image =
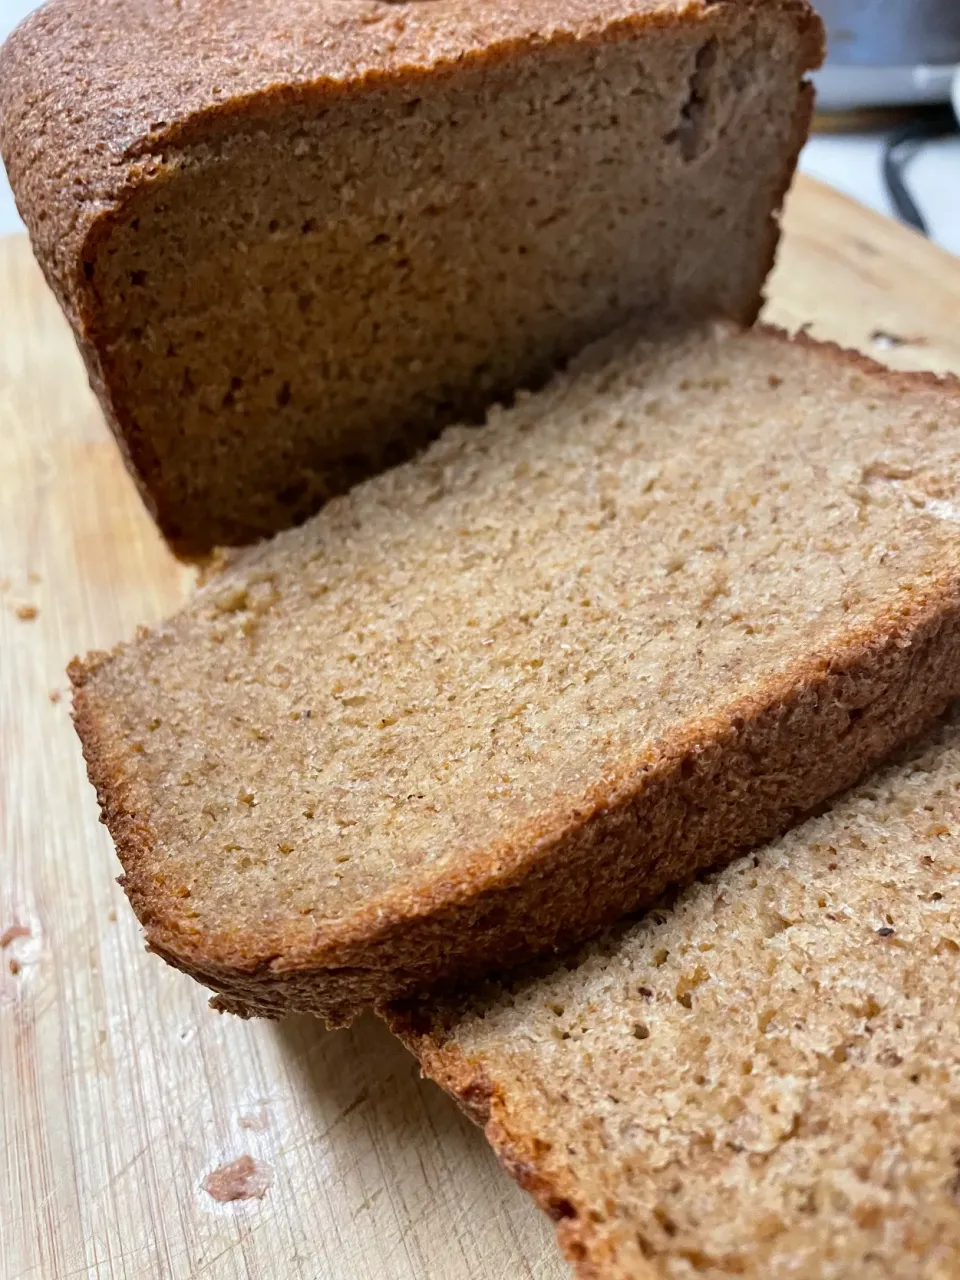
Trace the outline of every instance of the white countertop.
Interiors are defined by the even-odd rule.
[[[882,134],[817,136],[809,142],[801,157],[801,169],[884,213],[893,213],[881,179]],[[960,140],[959,136],[924,145],[908,168],[908,183],[917,203],[927,220],[933,238],[954,253],[960,254]],[[0,235],[22,229],[5,176],[0,169]],[[0,41],[34,5],[36,0],[0,0]]]
[[[877,210],[892,216],[893,210],[881,179],[883,134],[814,136],[808,143],[801,157],[801,169]],[[906,180],[915,201],[925,217],[933,239],[954,253],[960,254],[960,133],[950,138],[924,144],[906,169]]]

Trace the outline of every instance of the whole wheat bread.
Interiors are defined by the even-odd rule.
[[[164,534],[188,553],[250,540],[302,519],[329,495],[413,451],[449,422],[480,419],[488,403],[545,378],[561,360],[633,313],[755,316],[777,237],[776,214],[806,132],[811,98],[802,76],[821,59],[822,28],[806,0],[488,0],[391,3],[369,0],[107,0],[51,0],[20,27],[0,54],[0,150],[41,265],[76,333],[94,388]]]
[[[558,1236],[578,1275],[591,1280],[716,1280],[731,1276],[801,1280],[948,1280],[960,1272],[960,719],[956,714],[918,748],[778,843],[739,861],[550,971],[486,988],[445,1006],[418,1005],[395,1013],[394,1022],[425,1067],[485,1129],[508,1169],[558,1221]]]
[[[222,993],[222,1007],[249,1014],[305,1009],[344,1023],[362,1006],[457,975],[482,972],[582,938],[685,877],[773,835],[917,730],[960,689],[960,403],[955,384],[890,373],[833,349],[716,326],[657,343],[622,335],[591,351],[546,390],[492,415],[486,428],[452,428],[420,458],[361,485],[301,527],[243,554],[170,622],[120,648],[74,665],[75,715],[93,781],[124,866],[126,888],[154,950]]]

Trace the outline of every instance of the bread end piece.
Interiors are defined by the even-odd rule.
[[[450,422],[481,420],[487,405],[542,382],[581,346],[632,316],[725,314],[748,324],[756,315],[778,237],[778,212],[808,126],[813,92],[802,80],[822,56],[822,27],[802,0],[680,4],[647,0],[525,0],[524,4],[412,4],[371,7],[361,0],[226,1],[215,13],[200,3],[52,0],[23,24],[0,53],[0,149],[39,261],[72,326],[93,386],[143,497],[171,544],[192,557],[220,544],[242,545],[301,520],[351,483],[413,453]]]

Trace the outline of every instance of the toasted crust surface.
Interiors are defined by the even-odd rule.
[[[307,1010],[343,1024],[365,1005],[567,945],[703,868],[774,835],[920,730],[960,688],[960,551],[949,500],[960,419],[954,384],[895,374],[814,344],[715,330],[662,346],[620,338],[593,352],[553,387],[475,431],[452,432],[423,459],[366,484],[309,524],[239,558],[172,623],[115,652],[74,663],[75,714],[89,769],[125,869],[125,886],[154,950],[220,993],[220,1006],[245,1015]],[[726,424],[720,456],[707,466],[696,432],[718,445],[717,416]],[[699,476],[707,489],[690,509],[708,513],[694,536],[685,513]],[[703,549],[679,554],[689,536]]]
[[[797,0],[714,3],[632,0],[460,4],[285,0],[281,6],[227,0],[213,13],[205,2],[52,0],[23,24],[0,52],[0,148],[37,257],[74,330],[95,391],[147,503],[169,539],[187,555],[249,541],[301,520],[333,494],[419,448],[450,421],[481,418],[487,404],[543,379],[583,344],[643,310],[754,319],[777,241],[777,213],[810,121],[811,91],[800,80],[822,55],[822,28],[809,6]],[[662,61],[635,67],[649,38],[664,42]],[[481,182],[460,153],[465,147],[485,173]],[[168,412],[171,387],[179,389],[176,422]],[[660,255],[635,247],[658,235]],[[517,114],[537,121],[514,137]],[[712,247],[722,229],[726,260]]]
[[[960,1252],[954,1113],[960,1081],[957,994],[957,878],[960,847],[960,721],[955,710],[931,734],[818,816],[776,842],[660,904],[641,921],[621,926],[566,960],[436,1001],[418,1001],[388,1011],[389,1020],[431,1076],[481,1125],[510,1173],[557,1222],[558,1238],[580,1277],[600,1279],[792,1275],[804,1280],[940,1279],[956,1273]]]
[[[412,81],[439,68],[505,57],[518,48],[554,40],[591,40],[607,32],[616,38],[622,25],[653,28],[700,21],[709,6],[696,0],[566,0],[562,5],[530,0],[517,5],[481,0],[468,8],[444,0],[400,4],[368,0],[283,0],[282,12],[253,0],[228,0],[218,6],[215,23],[202,0],[149,0],[133,9],[123,0],[52,0],[33,13],[4,45],[0,68],[0,149],[42,262],[73,319],[82,275],[83,245],[93,226],[149,174],[149,160],[194,137],[213,119],[228,123],[231,116],[274,105],[279,108],[301,93],[320,95],[359,90],[388,79]],[[823,27],[807,0],[730,0],[729,9],[770,8],[791,15],[805,39],[803,66],[814,69],[823,56]],[[82,193],[80,205],[70,186]]]

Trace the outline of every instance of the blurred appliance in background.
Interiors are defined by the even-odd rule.
[[[858,108],[944,102],[950,100],[952,83],[960,62],[960,0],[817,0],[817,7],[828,28],[828,55],[826,65],[816,77],[819,105],[822,110],[837,111]]]
[[[905,120],[902,109],[885,141],[882,164],[884,181],[892,204],[902,219],[925,234],[927,227],[906,183],[905,168],[920,145],[956,132],[960,116],[960,0],[815,0],[828,29],[828,54],[825,66],[815,77],[819,113],[849,113],[849,128],[855,129],[865,110],[880,108],[913,108]]]

